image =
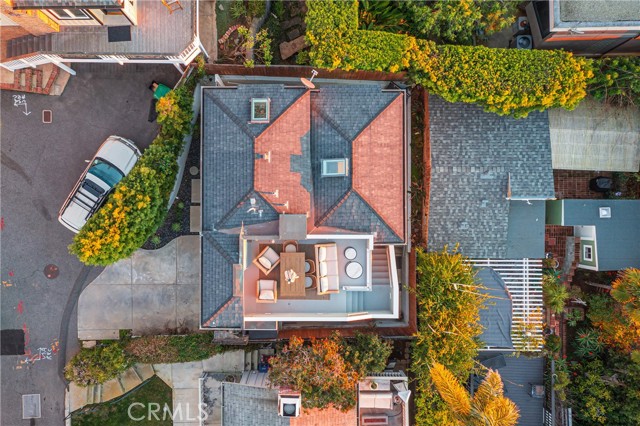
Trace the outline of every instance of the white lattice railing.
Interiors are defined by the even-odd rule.
[[[494,259],[472,259],[468,261],[475,267],[489,267],[499,274],[505,283],[512,299],[512,342],[515,348],[520,351],[540,351],[543,340],[543,319],[542,310],[543,306],[542,287],[542,259],[525,259],[508,260]]]
[[[144,58],[140,58],[143,54],[95,54],[94,57],[80,57],[68,55],[60,53],[56,54],[36,53],[12,60],[6,62],[0,63],[0,66],[11,71],[27,68],[50,63],[58,64],[67,63],[117,63],[121,65],[126,63],[173,64],[179,67],[181,65],[187,65],[194,60],[196,56],[202,52],[200,40],[198,36],[194,35],[192,42],[179,54],[175,56],[161,56]]]

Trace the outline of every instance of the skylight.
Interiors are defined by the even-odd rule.
[[[270,118],[270,99],[266,98],[251,98],[251,123],[268,123]]]
[[[322,160],[322,176],[332,177],[337,176],[348,176],[349,162],[348,158],[341,158],[339,159],[326,159]]]

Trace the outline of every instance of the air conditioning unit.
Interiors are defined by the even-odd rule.
[[[528,35],[518,35],[515,39],[515,47],[518,49],[532,49],[533,47],[533,43],[532,36]]]
[[[286,417],[299,417],[301,412],[301,395],[289,394],[279,394],[278,397],[278,412],[279,416]]]

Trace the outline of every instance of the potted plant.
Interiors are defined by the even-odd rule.
[[[377,382],[373,381],[371,381],[370,385],[370,389],[372,390],[376,390],[378,389],[378,385]]]

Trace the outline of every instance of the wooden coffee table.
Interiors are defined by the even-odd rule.
[[[285,297],[298,297],[305,298],[305,253],[295,252],[282,252],[280,255],[280,268],[279,295]],[[291,269],[299,276],[292,284],[286,282],[284,272]]]

